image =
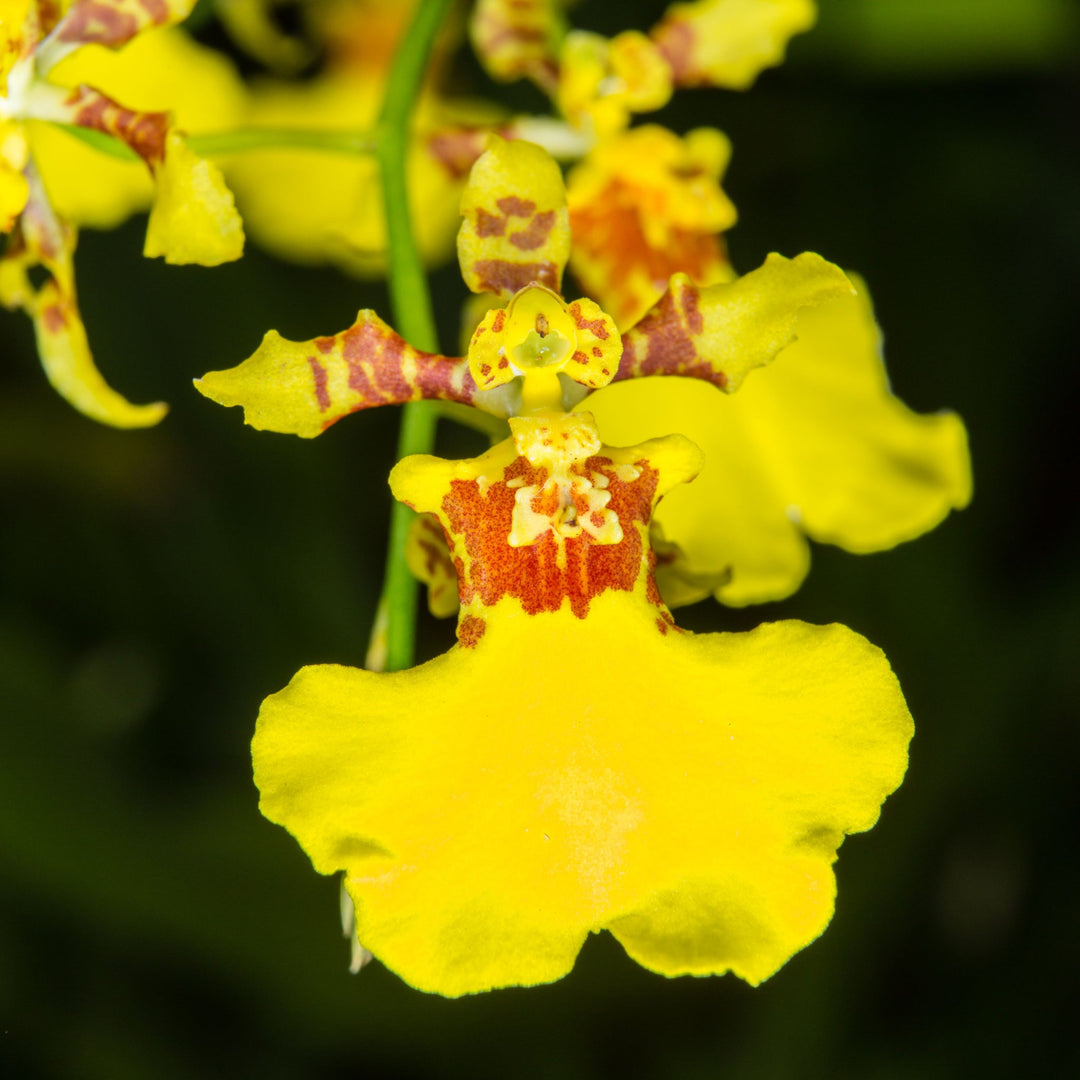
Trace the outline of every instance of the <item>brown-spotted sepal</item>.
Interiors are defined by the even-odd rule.
[[[685,274],[674,274],[664,295],[622,338],[623,352],[616,380],[653,375],[674,375],[706,380],[729,394],[737,389],[749,371],[772,361],[781,350],[794,341],[798,314],[802,309],[855,291],[842,271],[816,254],[804,253],[791,260],[772,253],[760,268],[732,282],[698,289]]]
[[[76,298],[73,257],[76,240],[75,230],[55,216],[33,164],[27,167],[28,199],[0,262],[0,305],[24,310],[33,321],[39,356],[49,382],[60,395],[84,415],[117,428],[150,427],[162,419],[168,408],[162,403],[133,405],[108,385],[94,363]],[[32,279],[30,271],[41,267],[47,278],[40,286]]]
[[[490,292],[508,298],[527,285],[537,282],[559,293],[562,273],[570,252],[570,230],[564,185],[558,165],[544,150],[534,144],[518,140],[509,142],[492,134],[487,149],[473,167],[462,198],[461,211],[464,219],[458,236],[458,253],[463,279],[473,292]]]
[[[341,333],[300,342],[289,341],[275,331],[268,332],[258,350],[240,365],[230,369],[208,373],[194,383],[202,394],[224,406],[242,405],[246,423],[256,428],[313,438],[347,414],[375,406],[400,404],[421,399],[436,399],[473,405],[500,414],[499,396],[479,395],[468,369],[468,361],[415,350],[371,310],[363,310],[353,325]]]

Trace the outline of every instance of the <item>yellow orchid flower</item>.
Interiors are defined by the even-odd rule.
[[[166,412],[162,403],[135,407],[109,388],[94,365],[77,305],[72,257],[77,237],[49,198],[49,183],[72,187],[74,176],[46,152],[39,161],[35,143],[48,123],[66,125],[120,139],[141,158],[154,182],[157,194],[147,232],[145,255],[163,255],[168,262],[198,262],[211,265],[240,256],[244,235],[232,199],[217,169],[191,153],[166,112],[132,110],[86,83],[66,84],[54,75],[58,65],[92,45],[118,49],[141,33],[180,21],[188,15],[193,0],[76,0],[62,10],[48,5],[7,0],[0,12],[0,224],[12,235],[0,263],[0,304],[24,309],[34,321],[40,356],[51,383],[73,406],[94,419],[119,427],[141,427],[156,423]],[[28,272],[37,265],[48,271],[48,281],[36,288]],[[77,179],[84,184],[95,181],[92,173]]]
[[[657,125],[644,125],[599,143],[570,172],[566,183],[573,241],[570,268],[589,294],[599,299],[622,327],[632,326],[655,302],[674,273],[684,272],[699,285],[713,284],[734,278],[720,234],[735,225],[736,210],[718,183],[730,157],[730,143],[722,133],[712,128],[695,129],[682,138]]]
[[[564,0],[478,0],[471,18],[470,33],[478,58],[492,77],[504,82],[526,77],[548,93],[568,122],[601,139],[625,130],[632,113],[654,111],[667,103],[674,88],[712,85],[735,89],[747,89],[763,69],[781,62],[789,38],[812,27],[817,15],[814,0],[703,0],[670,4],[659,23],[646,35],[631,29],[610,39],[592,33],[568,29],[563,16]]]
[[[653,582],[649,522],[658,500],[701,470],[701,452],[681,434],[622,448],[605,445],[593,416],[566,408],[608,381],[661,372],[691,376],[730,393],[790,343],[799,310],[851,292],[844,274],[815,255],[771,259],[741,280],[700,289],[677,275],[664,299],[620,339],[614,320],[589,301],[566,302],[559,293],[569,246],[569,218],[559,169],[537,146],[493,138],[465,191],[458,253],[466,283],[505,301],[476,328],[467,357],[453,359],[415,351],[370,311],[341,334],[293,344],[274,334],[240,367],[203,376],[198,389],[223,404],[242,404],[252,425],[312,437],[349,411],[422,397],[461,402],[507,417],[511,435],[476,460],[405,457],[390,476],[394,496],[439,521],[459,581],[458,642],[446,655],[408,671],[378,673],[331,665],[308,667],[262,705],[252,751],[262,812],[294,833],[322,874],[344,870],[361,946],[419,989],[451,996],[557,979],[569,971],[587,934],[608,929],[636,961],[663,975],[733,973],[757,985],[822,932],[832,916],[835,888],[831,866],[844,835],[870,828],[904,773],[912,719],[881,651],[845,627],[776,622],[748,634],[688,634],[677,627]]]

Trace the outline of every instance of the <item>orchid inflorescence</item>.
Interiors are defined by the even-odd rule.
[[[865,283],[814,254],[775,256],[739,277],[722,244],[736,213],[719,184],[731,150],[723,134],[707,127],[682,136],[632,117],[661,107],[680,86],[746,87],[815,16],[811,0],[706,0],[675,4],[648,34],[629,29],[611,39],[569,28],[558,0],[478,0],[471,11],[470,40],[494,79],[529,78],[552,99],[554,117],[516,117],[450,102],[428,84],[402,160],[426,257],[445,247],[447,207],[460,203],[457,255],[471,301],[466,355],[441,355],[414,312],[401,335],[370,309],[343,331],[294,343],[271,330],[250,359],[195,381],[207,399],[242,408],[251,427],[314,438],[354,411],[430,401],[492,435],[492,447],[475,459],[444,461],[415,439],[389,476],[393,496],[416,514],[389,559],[427,583],[433,612],[457,617],[457,644],[419,667],[381,646],[416,617],[407,593],[387,589],[367,668],[310,665],[262,705],[252,750],[262,813],[294,834],[320,873],[344,873],[359,956],[373,955],[417,988],[449,995],[552,981],[567,973],[588,934],[608,929],[639,964],[665,975],[734,973],[756,985],[822,932],[834,912],[836,851],[846,835],[869,829],[905,772],[913,721],[884,654],[849,628],[782,620],[746,633],[691,633],[678,626],[671,609],[710,596],[737,606],[790,596],[809,571],[808,537],[862,552],[882,550],[927,531],[971,497],[966,435],[955,414],[915,415],[890,393]],[[157,422],[164,406],[129,406],[94,370],[74,298],[74,229],[52,206],[47,172],[33,161],[33,123],[76,125],[123,142],[146,164],[156,189],[145,253],[209,264],[240,256],[244,236],[225,180],[165,111],[140,111],[54,75],[67,53],[95,41],[116,49],[147,27],[181,20],[190,5],[162,0],[77,0],[49,23],[43,4],[6,2],[0,203],[13,233],[0,267],[0,298],[33,316],[46,373],[64,396],[90,417],[122,427]],[[419,6],[426,33],[406,37],[391,71],[377,42],[396,40],[401,16],[372,1],[308,5],[329,44],[329,70],[303,86],[273,85],[252,96],[251,127],[216,145],[236,152],[245,141],[281,164],[259,187],[259,153],[238,154],[227,169],[252,232],[285,254],[393,276],[413,255],[393,209],[374,223],[359,210],[385,185],[391,207],[394,168],[373,166],[390,114],[368,107],[434,40],[439,3]],[[286,68],[304,54],[248,4],[246,21],[230,14],[245,45]],[[273,129],[301,101],[329,104],[349,96],[351,131]],[[426,293],[394,288],[398,312],[426,311]],[[326,170],[290,169],[290,156],[327,154]],[[343,174],[349,199],[317,197]],[[587,296],[563,296],[567,265]],[[27,272],[38,263],[49,275],[37,288]],[[312,226],[316,213],[336,215],[332,228]],[[281,219],[290,198],[302,224]]]

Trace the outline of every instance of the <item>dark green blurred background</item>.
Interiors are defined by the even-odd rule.
[[[572,975],[554,986],[448,1001],[416,993],[375,964],[354,978],[337,924],[337,881],[317,877],[293,839],[258,816],[247,748],[259,702],[306,662],[361,662],[380,578],[396,417],[391,411],[353,416],[313,443],[254,431],[192,391],[191,378],[246,357],[271,325],[296,340],[345,328],[362,305],[388,312],[384,288],[273,261],[253,247],[238,265],[174,269],[141,259],[143,221],[81,237],[77,275],[92,346],[110,382],[136,401],[166,398],[173,410],[159,430],[115,433],[78,417],[45,386],[25,317],[0,313],[0,1058],[13,1078],[360,1077],[992,1077],[1076,1075],[1075,988],[1080,951],[1077,786],[1080,596],[1075,435],[1080,401],[1075,327],[1080,239],[1076,5],[1052,0],[823,0],[821,23],[748,93],[686,92],[658,118],[679,130],[709,122],[731,134],[736,153],[725,185],[742,216],[729,241],[737,267],[750,270],[769,251],[815,250],[867,277],[876,301],[895,390],[916,409],[956,408],[968,421],[977,479],[975,503],[926,538],[886,554],[859,558],[819,547],[808,584],[789,602],[739,613],[705,603],[681,614],[694,629],[743,628],[778,616],[847,623],[886,649],[918,723],[908,777],[873,831],[843,845],[836,919],[824,936],[757,991],[731,978],[665,980],[634,966],[608,938],[590,939]],[[664,5],[592,2],[576,18],[599,29],[646,24]],[[453,347],[462,285],[453,266],[435,274],[444,345]],[[425,657],[450,643],[450,624],[424,623]],[[482,93],[494,92],[466,58],[458,73]],[[478,444],[452,433],[441,449],[461,455]],[[539,99],[517,88],[503,98],[533,108]]]

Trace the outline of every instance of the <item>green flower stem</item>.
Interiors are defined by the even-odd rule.
[[[426,275],[412,229],[407,196],[406,163],[410,134],[410,121],[435,38],[451,0],[422,0],[410,25],[403,35],[389,75],[384,102],[376,131],[376,154],[382,179],[389,255],[389,287],[395,327],[414,347],[431,353],[439,350]],[[405,561],[406,540],[414,512],[396,502],[391,513],[389,546],[382,598],[386,616],[386,669],[392,671],[411,667],[415,656],[416,615],[419,587]],[[416,402],[403,405],[397,457],[433,451],[438,408],[434,402]]]
[[[352,131],[329,131],[275,128],[244,128],[231,131],[187,136],[186,143],[199,156],[220,156],[235,153],[273,149],[309,150],[350,155],[370,155],[376,152],[376,138],[372,132]],[[103,153],[119,159],[135,162],[140,160],[133,150],[122,141],[105,133],[71,124],[58,123],[54,125]]]

